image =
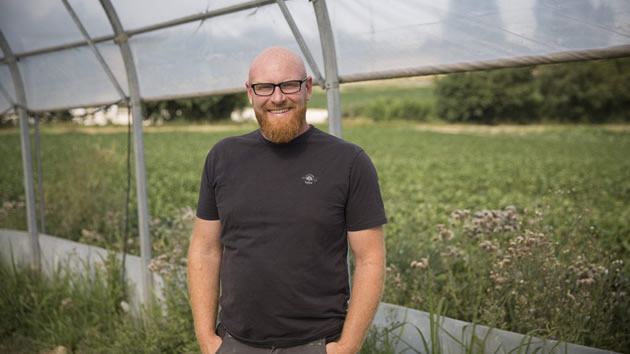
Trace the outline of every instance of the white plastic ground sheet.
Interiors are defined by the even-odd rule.
[[[569,51],[611,48],[630,45],[630,0],[444,0],[352,0],[336,1],[328,0],[327,4],[335,43],[340,78],[347,76],[451,64],[544,55]],[[278,5],[273,2],[264,3],[248,1],[257,6],[236,12],[133,35],[129,39],[140,84],[140,93],[143,99],[198,95],[243,89],[250,61],[263,48],[274,45],[284,46],[296,51],[300,49]],[[1,1],[0,6],[0,28],[17,60],[24,84],[29,108],[39,110],[102,104],[119,100],[120,96],[87,45],[38,54],[32,51],[84,41],[83,37],[61,1],[29,0],[25,1]],[[220,10],[244,3],[244,1],[212,0],[111,0],[125,32],[198,14]],[[286,0],[287,5],[318,66],[320,73],[324,71],[319,31],[312,4],[309,0]],[[97,39],[113,35],[112,27],[99,1],[87,0],[68,0],[91,38]],[[97,45],[119,84],[128,96],[126,73],[119,49],[111,38]],[[11,77],[0,72],[0,85],[12,90]]]
[[[546,353],[597,354],[614,353],[609,351],[568,343],[564,343],[553,340],[546,340],[521,334],[469,323],[445,317],[439,317],[434,316],[433,331],[429,313],[386,303],[381,303],[373,323],[378,330],[377,334],[379,348],[385,352],[404,353],[433,353],[433,346],[439,346],[441,353],[460,354],[476,352],[504,354],[509,353]],[[483,348],[478,347],[483,342]],[[432,333],[439,333],[432,337]],[[389,347],[384,346],[389,343]]]

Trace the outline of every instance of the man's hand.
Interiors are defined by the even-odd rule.
[[[341,344],[337,342],[331,342],[327,344],[326,345],[326,353],[329,354],[355,354],[356,352],[349,348],[345,347]]]
[[[211,335],[207,340],[201,348],[201,350],[202,354],[215,354],[221,345],[222,343],[222,338],[216,335]]]

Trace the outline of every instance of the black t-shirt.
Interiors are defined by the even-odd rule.
[[[308,131],[286,144],[275,144],[264,139],[260,130],[241,136],[226,138],[216,144],[208,154],[202,175],[197,214],[200,219],[221,221],[224,250],[221,268],[220,322],[232,336],[253,346],[280,347],[298,345],[340,333],[346,315],[349,292],[347,264],[347,231],[357,231],[387,223],[374,165],[362,149],[310,126]]]

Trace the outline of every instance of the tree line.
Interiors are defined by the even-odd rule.
[[[435,80],[435,107],[437,116],[448,122],[481,123],[481,124],[554,122],[589,123],[630,122],[630,57],[611,60],[601,60],[474,72],[449,74]]]
[[[165,122],[177,120],[183,120],[197,122],[205,121],[211,122],[229,119],[232,112],[237,109],[242,109],[248,104],[247,95],[243,93],[218,95],[149,102],[143,102],[143,112],[145,119],[149,119],[154,122]]]
[[[204,122],[212,122],[230,119],[231,114],[234,110],[243,108],[248,104],[246,92],[233,94],[208,96],[156,101],[142,102],[142,108],[144,119],[149,119],[153,123],[162,123],[174,121]],[[71,121],[76,117],[68,110],[58,110],[60,111],[40,112],[37,116],[40,122],[58,122]],[[0,127],[5,126],[17,126],[18,122],[16,114],[10,112],[0,116]]]

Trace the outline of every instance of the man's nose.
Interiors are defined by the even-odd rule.
[[[271,101],[275,104],[284,102],[286,99],[286,95],[281,91],[280,87],[276,87],[271,97]]]

